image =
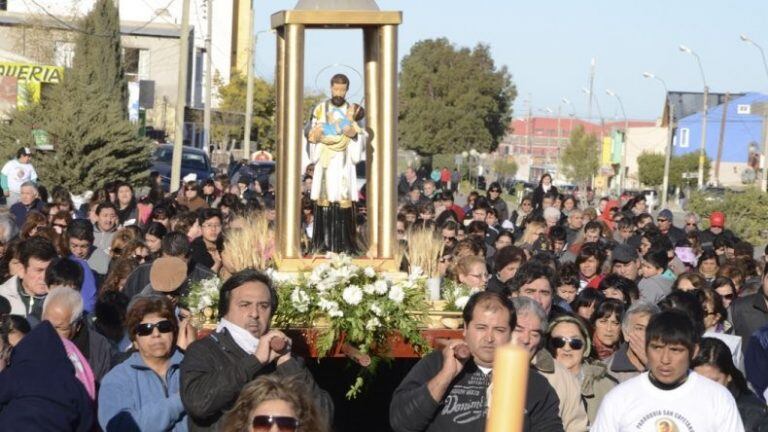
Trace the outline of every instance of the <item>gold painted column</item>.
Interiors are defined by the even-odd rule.
[[[370,135],[366,151],[366,194],[368,218],[368,255],[374,257],[378,256],[378,246],[380,242],[379,230],[382,207],[381,198],[381,185],[376,166],[380,157],[380,139],[377,135],[380,129],[381,121],[379,74],[380,73],[379,60],[380,55],[379,32],[379,27],[367,27],[363,29],[364,43],[365,104],[367,129]]]
[[[397,239],[395,230],[396,224],[396,179],[398,102],[397,97],[397,26],[389,24],[380,26],[380,82],[381,88],[380,101],[381,111],[380,116],[381,120],[378,141],[379,158],[377,162],[381,192],[380,202],[382,203],[380,215],[378,258],[393,258]]]
[[[278,171],[281,182],[276,191],[277,197],[277,230],[279,250],[281,258],[301,258],[300,240],[301,212],[300,203],[301,189],[301,157],[303,129],[302,118],[304,74],[304,24],[286,24],[282,32],[278,33],[278,57],[282,44],[283,52],[283,62],[278,58],[278,64],[282,63],[282,72],[277,90],[282,92],[283,109],[279,111],[281,119],[279,132],[281,136],[278,158]]]

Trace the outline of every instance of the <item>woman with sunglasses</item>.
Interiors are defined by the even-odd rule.
[[[721,297],[724,308],[730,312],[730,308],[733,301],[737,295],[736,287],[732,279],[723,276],[719,276],[712,281],[710,285]]]
[[[182,353],[175,349],[177,336],[179,331],[173,307],[167,299],[157,296],[137,298],[127,313],[125,323],[129,337],[136,351],[126,360],[110,371],[102,380],[98,403],[98,418],[101,428],[108,431],[136,430],[151,431],[187,431],[187,417],[180,395],[180,375],[179,366],[183,358]]]
[[[585,324],[578,318],[568,315],[563,315],[553,320],[549,326],[547,348],[557,362],[563,366],[577,378],[581,385],[582,399],[585,403],[589,422],[593,423],[602,399],[613,387],[617,385],[617,381],[608,375],[606,366],[601,362],[590,359],[592,349],[589,333]]]
[[[313,401],[307,397],[308,392],[300,381],[279,377],[273,374],[259,376],[244,387],[232,409],[225,414],[220,430],[230,432],[328,432],[327,423],[322,417]]]
[[[488,190],[488,194],[487,196],[489,204],[496,210],[498,219],[502,221],[506,220],[509,216],[509,212],[507,204],[502,197],[502,190],[501,186],[498,182],[494,182],[490,184]]]

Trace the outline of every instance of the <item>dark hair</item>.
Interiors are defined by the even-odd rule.
[[[736,287],[732,279],[728,277],[720,276],[714,279],[710,284],[710,286],[714,291],[719,287],[726,285],[730,286],[733,291],[734,295],[738,294]]]
[[[578,313],[579,308],[584,307],[588,307],[594,304],[596,308],[601,303],[606,300],[605,295],[601,291],[593,289],[583,289],[578,293],[573,301],[570,305],[574,313]]]
[[[84,277],[84,273],[82,267],[76,262],[67,258],[58,258],[51,263],[47,268],[45,272],[45,282],[49,287],[56,286],[68,286],[80,292]]]
[[[480,221],[475,220],[470,223],[467,229],[469,234],[479,234],[485,236],[488,230],[488,226],[486,222]]]
[[[153,313],[168,320],[174,325],[173,336],[174,343],[176,341],[179,330],[174,307],[169,299],[165,296],[154,295],[152,296],[138,296],[131,304],[127,312],[125,319],[125,327],[131,342],[136,340],[136,326],[141,323],[145,316]]]
[[[634,231],[635,227],[635,225],[632,220],[631,220],[627,218],[621,218],[617,223],[617,229],[619,230],[623,229],[630,228]]]
[[[676,291],[671,293],[659,302],[658,305],[662,311],[676,310],[682,312],[691,322],[698,335],[702,335],[705,331],[704,324],[704,310],[701,302],[696,294],[690,292],[680,291]]]
[[[729,248],[733,248],[734,244],[731,238],[722,234],[714,236],[713,243],[713,249],[719,249],[720,247]]]
[[[44,262],[52,261],[57,255],[54,245],[47,239],[39,236],[35,236],[26,240],[21,243],[19,255],[20,261],[25,269],[29,264],[30,259],[34,258]]]
[[[118,341],[123,338],[124,334],[123,330],[128,306],[130,300],[124,293],[117,291],[105,291],[100,294],[96,301],[94,308],[94,312],[95,320],[94,325],[98,331],[112,341]]]
[[[713,259],[717,262],[718,261],[718,257],[714,250],[710,248],[705,248],[702,253],[699,257],[697,262],[696,269],[699,270],[701,266],[704,261],[709,259]]]
[[[144,235],[151,235],[161,240],[166,236],[167,232],[167,228],[162,224],[158,222],[150,222],[147,227]]]
[[[601,236],[605,227],[597,220],[592,220],[587,223],[584,227],[584,231],[585,233],[588,231],[595,230],[599,230]]]
[[[605,318],[616,315],[618,322],[621,323],[626,309],[624,303],[616,299],[611,298],[607,298],[595,307],[595,311],[590,318],[590,323],[593,327],[598,319]]]
[[[190,246],[189,241],[185,233],[173,231],[166,234],[163,238],[161,244],[162,244],[161,248],[163,256],[172,256],[182,258],[186,258],[190,252]]]
[[[602,270],[602,267],[606,258],[606,254],[602,247],[598,243],[594,242],[590,242],[582,245],[576,258],[576,264],[580,265],[584,262],[591,257],[595,257],[598,262],[597,270],[597,274],[600,274]]]
[[[231,291],[249,282],[259,282],[265,285],[268,289],[270,295],[271,307],[271,316],[276,312],[278,305],[278,298],[276,290],[269,276],[256,270],[250,269],[246,269],[235,273],[226,280],[220,289],[220,294],[218,307],[219,311],[219,319],[223,318],[227,313],[230,305]]]
[[[643,257],[645,261],[660,269],[665,270],[667,269],[669,262],[669,258],[666,251],[660,248],[653,248],[646,253]]]
[[[347,76],[343,74],[336,74],[334,75],[333,75],[330,82],[332,87],[335,84],[343,84],[347,86],[348,88],[350,82]]]
[[[567,232],[564,226],[555,226],[551,228],[548,237],[553,244],[555,241],[567,241]]]
[[[102,201],[97,205],[96,210],[96,214],[99,215],[105,209],[113,209],[117,214],[117,208],[112,202],[106,201]]]
[[[603,291],[609,288],[613,288],[622,292],[624,297],[624,303],[627,308],[632,304],[632,301],[639,298],[639,288],[635,282],[625,277],[612,273],[605,276],[598,286],[599,290]]]
[[[516,325],[516,311],[512,302],[508,297],[496,292],[488,291],[481,291],[471,296],[467,302],[462,312],[462,317],[466,326],[470,323],[473,317],[475,309],[480,306],[485,305],[488,310],[493,308],[492,304],[494,303],[507,309],[510,315],[509,320],[510,329],[514,329]]]
[[[691,369],[704,365],[715,367],[722,373],[732,378],[726,386],[735,398],[741,395],[750,392],[745,378],[741,371],[734,365],[732,354],[728,346],[722,341],[716,338],[706,337],[701,340],[698,353],[693,359],[690,366]]]
[[[513,245],[509,245],[504,247],[497,251],[494,257],[494,268],[499,271],[511,263],[516,262],[523,264],[527,261],[525,253],[521,248]]]
[[[708,316],[705,306],[704,308],[705,303],[711,302],[713,306],[713,310],[712,313],[719,314],[720,318],[718,323],[721,323],[728,318],[728,311],[724,305],[722,296],[714,289],[717,288],[713,286],[712,288],[706,287],[700,290],[693,291],[701,302],[703,313]]]
[[[204,222],[214,218],[218,218],[220,222],[223,220],[222,215],[220,210],[213,208],[207,208],[199,210],[197,217],[198,221],[201,226]]]
[[[544,277],[548,282],[554,295],[556,284],[555,274],[552,268],[539,262],[533,261],[529,261],[522,265],[518,270],[509,285],[512,292],[518,292],[522,286]]]
[[[652,316],[646,329],[646,338],[645,340],[646,350],[652,342],[658,341],[664,344],[679,344],[685,346],[689,352],[689,358],[693,357],[695,349],[701,339],[701,334],[696,328],[694,324],[683,311],[675,309],[665,310],[656,315]]]
[[[575,263],[571,262],[562,265],[558,270],[557,279],[557,286],[570,285],[575,287],[578,289],[580,285],[579,271],[578,267]]]
[[[544,178],[549,177],[551,182],[552,180],[552,176],[548,173],[544,173],[540,178],[539,182],[539,186],[541,186]]]

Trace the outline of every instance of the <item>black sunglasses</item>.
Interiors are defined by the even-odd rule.
[[[728,294],[720,296],[724,299],[731,300],[734,298],[734,293],[730,293]]]
[[[136,325],[135,329],[137,336],[148,336],[152,334],[154,329],[157,328],[160,333],[168,333],[174,331],[174,326],[172,322],[168,320],[163,320],[156,323],[145,323]]]
[[[581,339],[561,337],[555,337],[550,339],[550,344],[553,349],[563,348],[567,343],[572,349],[577,350],[581,349],[584,345],[584,343]]]
[[[299,421],[297,418],[286,416],[275,416],[262,415],[253,417],[252,426],[253,432],[267,432],[271,429],[272,425],[276,425],[279,432],[294,432],[298,429]]]

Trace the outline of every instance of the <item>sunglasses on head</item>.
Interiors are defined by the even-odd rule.
[[[567,343],[572,349],[577,350],[583,348],[584,342],[580,339],[575,338],[559,337],[554,337],[550,339],[550,345],[555,349],[563,348]]]
[[[299,421],[297,418],[286,416],[277,416],[262,415],[253,417],[252,426],[252,432],[267,432],[271,430],[272,425],[276,425],[279,432],[294,432],[298,429]]]
[[[152,334],[154,329],[157,328],[160,333],[169,333],[174,330],[174,326],[172,322],[168,320],[163,320],[156,323],[146,323],[138,324],[135,328],[136,334],[139,336],[148,336]]]

